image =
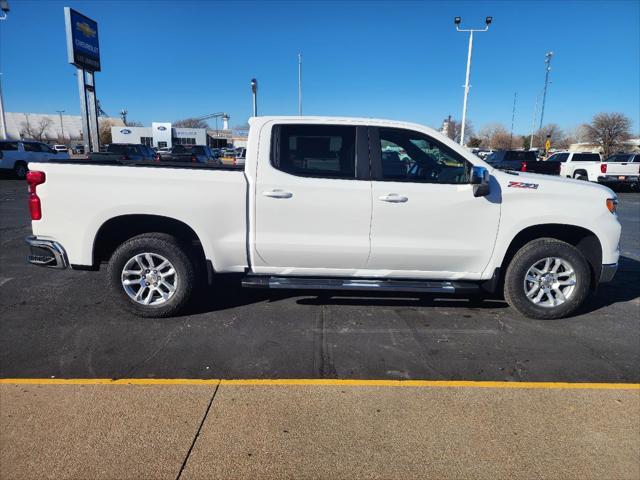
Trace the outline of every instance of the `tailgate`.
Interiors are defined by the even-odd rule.
[[[608,162],[606,165],[606,176],[638,176],[640,168],[640,163],[629,163]]]

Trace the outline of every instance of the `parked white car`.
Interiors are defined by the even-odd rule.
[[[59,268],[96,269],[108,262],[107,276],[115,301],[141,316],[158,317],[174,315],[184,308],[198,284],[228,273],[243,275],[242,286],[281,289],[398,291],[431,294],[501,293],[520,313],[533,318],[557,318],[574,313],[597,284],[611,280],[617,268],[621,227],[616,214],[617,196],[604,186],[553,176],[497,170],[435,130],[416,124],[370,119],[319,117],[258,117],[250,120],[245,170],[209,165],[164,166],[160,163],[133,166],[56,163],[31,164],[28,176],[33,235],[27,239],[32,264]],[[407,158],[382,153],[386,145],[401,147]]]
[[[66,145],[60,144],[56,144],[52,147],[55,151],[60,152],[68,152],[69,150],[69,149]]]
[[[44,162],[52,160],[69,160],[69,155],[65,152],[58,152],[45,143],[33,141],[11,140],[0,141],[0,170],[11,171],[19,178],[26,178],[27,166],[29,162]]]
[[[623,184],[633,185],[638,183],[638,179],[640,163],[619,161],[617,156],[611,157],[604,162],[599,153],[567,152],[558,152],[548,158],[547,161],[561,162],[560,175],[564,177],[590,181],[613,186]]]

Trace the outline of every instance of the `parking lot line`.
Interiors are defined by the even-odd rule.
[[[199,385],[258,386],[341,386],[364,387],[433,387],[450,388],[454,387],[469,388],[537,389],[583,389],[606,390],[640,390],[640,383],[599,383],[543,382],[478,381],[463,381],[454,380],[450,381],[430,380],[363,380],[341,379],[166,379],[144,378],[115,379],[103,378],[83,379],[39,378],[5,378],[0,380],[0,384],[51,385],[186,385],[195,386]]]

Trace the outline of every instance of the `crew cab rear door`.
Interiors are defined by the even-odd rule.
[[[259,273],[295,274],[298,269],[306,269],[304,273],[327,273],[331,270],[350,270],[364,268],[369,254],[369,235],[371,212],[371,184],[369,178],[367,128],[342,124],[312,123],[307,124],[293,123],[266,124],[262,129],[257,167],[257,178],[255,188],[254,254],[252,268]]]
[[[474,197],[472,186],[469,182],[472,165],[463,156],[425,133],[405,129],[380,127],[370,129],[370,139],[372,182],[372,202],[371,253],[367,269],[385,271],[385,276],[406,277],[448,278],[457,273],[482,273],[489,261],[495,244],[500,212],[500,193],[496,188],[486,197]]]

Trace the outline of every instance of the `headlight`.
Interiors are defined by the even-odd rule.
[[[609,211],[613,214],[615,214],[617,210],[618,201],[617,198],[611,198],[606,200],[606,204]]]

